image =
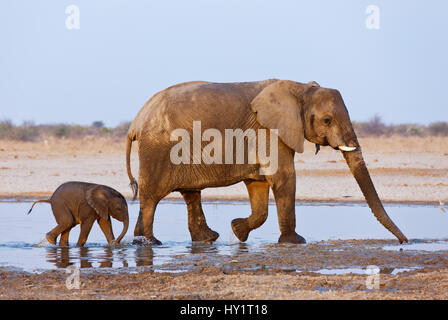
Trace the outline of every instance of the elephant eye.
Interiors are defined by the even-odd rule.
[[[323,119],[323,121],[326,125],[330,125],[332,121],[333,120],[329,117],[327,117]]]

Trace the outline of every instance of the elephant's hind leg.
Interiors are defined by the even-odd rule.
[[[142,213],[140,208],[139,213],[135,228],[134,229],[134,237],[138,237],[143,236],[144,232],[142,217]]]
[[[59,242],[59,246],[68,246],[69,238],[69,234],[71,230],[75,225],[75,223],[73,223],[72,226],[71,226],[64,231],[62,233]]]
[[[52,203],[52,210],[58,225],[45,235],[48,242],[54,245],[56,244],[57,237],[68,229],[69,231],[75,223],[73,216],[68,208],[62,203]],[[64,238],[69,236],[65,235]]]
[[[251,205],[251,209],[252,213],[248,218],[242,218],[234,219],[231,223],[232,229],[234,233],[239,240],[243,242],[247,240],[250,231],[259,227],[266,221],[268,214],[268,206],[269,186],[268,182],[264,181],[254,181],[246,182],[245,180],[246,185],[249,195]]]
[[[188,226],[190,233],[192,241],[208,242],[212,242],[216,240],[219,236],[219,234],[211,229],[207,225],[201,203],[201,191],[180,191],[187,205],[188,213]]]
[[[158,201],[150,199],[142,199],[142,194],[141,192],[140,209],[138,219],[134,231],[134,237],[144,236],[146,238],[144,243],[140,240],[134,239],[133,244],[150,244],[159,245],[163,244],[153,235],[153,228],[154,216],[156,208]]]

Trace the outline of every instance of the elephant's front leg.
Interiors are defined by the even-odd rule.
[[[111,245],[115,238],[113,233],[112,226],[112,222],[110,216],[109,219],[99,218],[98,217],[97,221],[101,229],[107,240],[109,245]]]
[[[297,243],[297,244],[306,243],[305,239],[296,233],[295,204],[296,182],[296,178],[294,164],[293,160],[294,154],[293,152],[289,153],[280,150],[279,155],[279,164],[277,172],[274,174],[266,177],[273,192],[275,198],[277,210],[279,226],[281,234],[279,238],[278,242]]]
[[[77,244],[78,247],[83,247],[86,242],[91,229],[94,222],[96,220],[94,216],[93,216],[81,222],[81,228]]]
[[[259,227],[266,221],[268,214],[268,208],[269,186],[268,182],[264,181],[245,181],[246,185],[249,195],[251,206],[252,214],[247,218],[242,218],[234,219],[231,224],[234,233],[239,240],[243,242],[247,240],[250,231]]]
[[[211,242],[215,241],[219,236],[219,234],[208,227],[202,208],[201,201],[201,191],[180,191],[187,205],[188,213],[188,225],[192,241]]]

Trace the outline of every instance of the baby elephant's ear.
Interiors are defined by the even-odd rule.
[[[86,199],[87,203],[91,206],[100,217],[104,219],[108,219],[108,197],[106,191],[100,186],[95,186],[87,190],[86,195]]]

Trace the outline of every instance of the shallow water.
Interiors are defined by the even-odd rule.
[[[179,257],[188,257],[189,261],[205,256],[237,258],[247,252],[264,254],[266,246],[277,242],[279,232],[275,204],[270,204],[268,219],[264,225],[251,233],[247,242],[241,245],[231,230],[230,223],[232,219],[249,216],[251,206],[247,203],[233,202],[204,202],[203,207],[209,226],[221,235],[214,244],[202,244],[192,243],[188,229],[186,205],[182,202],[162,201],[157,208],[154,226],[154,232],[157,238],[163,242],[162,246],[146,247],[132,245],[132,234],[138,214],[138,203],[129,203],[130,227],[126,236],[119,247],[109,247],[98,225],[94,225],[84,248],[74,248],[79,234],[79,225],[70,232],[70,247],[45,246],[35,247],[56,224],[49,205],[44,203],[36,205],[31,215],[26,214],[32,202],[24,202],[2,201],[0,205],[0,266],[21,269],[28,272],[36,272],[57,268],[64,268],[72,264],[82,268],[136,272],[142,269],[151,269],[155,271],[184,271]],[[354,239],[394,239],[394,236],[378,223],[367,206],[357,204],[347,205],[298,203],[296,207],[297,231],[310,243],[319,243],[320,241]],[[393,205],[385,207],[390,216],[409,239],[437,239],[437,241],[413,241],[408,245],[384,245],[382,250],[426,250],[431,251],[448,250],[448,243],[440,239],[448,239],[448,214],[441,212],[437,206],[408,205]],[[122,224],[114,219],[113,226],[115,236],[121,232]]]
[[[410,269],[412,268],[391,268],[391,270],[384,271],[379,269],[373,269],[373,272],[368,270],[367,268],[361,269],[363,268],[350,268],[338,269],[334,268],[336,269],[322,269],[315,271],[316,273],[333,275],[334,274],[363,274],[361,275],[370,274],[383,273],[392,274],[394,275],[399,273],[411,271],[416,268]]]

